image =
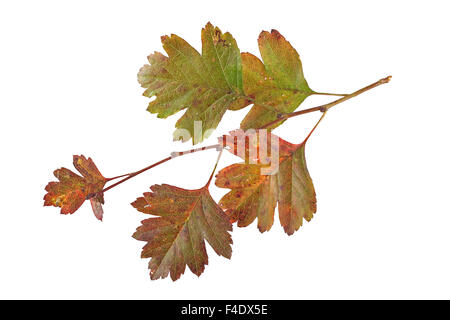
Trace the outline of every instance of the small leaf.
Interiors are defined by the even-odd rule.
[[[276,151],[278,155],[278,165],[271,169],[271,163],[267,163],[266,158],[258,156],[259,163],[251,163],[252,157],[247,157],[248,153],[252,153],[252,148],[260,149],[263,143],[260,139],[260,131],[256,131],[254,138],[250,137],[250,141],[256,141],[256,144],[246,143],[247,149],[243,152],[236,146],[238,139],[234,139],[235,134],[225,137],[230,152],[243,158],[246,162],[231,165],[223,169],[217,174],[215,183],[218,187],[232,189],[220,200],[219,205],[225,210],[232,222],[237,221],[239,227],[246,227],[258,217],[258,229],[262,232],[269,231],[273,224],[275,208],[278,202],[279,219],[286,233],[291,236],[302,224],[303,219],[310,221],[316,211],[316,197],[313,184],[306,166],[305,151],[306,140],[300,144],[292,144],[272,134],[268,136],[269,146],[265,149],[271,149],[270,145],[278,139],[278,148],[272,148],[272,152]],[[261,174],[262,169],[266,170],[270,174]]]
[[[131,204],[139,211],[156,216],[142,221],[142,224],[133,235],[135,239],[147,242],[142,251],[141,258],[151,258],[149,265],[151,279],[166,278],[169,273],[173,281],[177,280],[184,273],[186,264],[197,277],[203,272],[208,260],[204,240],[206,239],[217,254],[227,258],[231,258],[231,234],[232,226],[228,218],[222,210],[214,201],[210,195],[207,187],[195,190],[188,190],[164,184],[151,186],[152,192],[146,193]]]
[[[74,156],[73,158],[73,166],[80,172],[82,176],[80,176],[68,169],[64,168],[58,169],[54,171],[54,175],[60,181],[56,182],[50,182],[44,189],[48,192],[44,197],[44,206],[53,206],[61,208],[61,214],[73,214],[83,204],[86,199],[90,198],[91,203],[95,216],[101,221],[103,216],[103,211],[101,206],[104,202],[101,192],[107,180],[102,176],[91,158],[86,159],[84,156]]]
[[[276,119],[279,113],[287,113],[292,112],[302,103],[305,98],[314,93],[309,87],[303,75],[302,66],[298,53],[284,37],[277,30],[272,30],[270,33],[266,31],[261,32],[258,41],[260,51],[264,64],[256,57],[249,53],[242,53],[243,72],[244,84],[244,93],[254,99],[254,105],[241,123],[241,129],[247,129],[253,128],[257,129]],[[272,128],[281,124],[281,122],[274,126]]]
[[[102,221],[104,212],[103,211],[102,204],[104,204],[104,200],[103,195],[102,193],[98,193],[95,197],[90,198],[90,201],[92,209],[94,214],[98,220]]]
[[[184,135],[182,131],[177,130],[174,134],[174,139],[186,141],[192,138],[194,144],[201,142],[209,134],[216,128],[227,109],[237,110],[246,106],[250,103],[243,95],[242,72],[242,66],[240,52],[235,40],[230,33],[222,34],[221,30],[209,23],[202,30],[202,55],[198,52],[184,40],[176,35],[166,36],[161,37],[163,46],[169,57],[157,52],[148,57],[150,64],[141,68],[138,75],[138,79],[142,87],[146,88],[144,95],[148,97],[157,96],[156,100],[150,102],[147,110],[152,113],[157,113],[159,118],[165,118],[186,108],[187,110],[177,123],[176,128],[188,130],[190,137]],[[194,125],[194,121],[201,121],[201,131]]]

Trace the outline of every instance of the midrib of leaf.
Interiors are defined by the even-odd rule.
[[[186,222],[186,226],[189,230],[189,241],[191,245],[192,253],[194,257],[194,262],[196,266],[196,271],[200,270],[199,269],[199,266],[197,262],[196,255],[196,250],[195,252],[194,248],[191,235],[191,229],[189,223],[191,216],[193,212],[192,210],[191,213],[189,216],[189,217]],[[197,205],[198,201],[198,199],[196,202]],[[179,235],[178,233],[177,237],[178,239],[178,235]],[[195,209],[195,206],[194,207]]]
[[[183,223],[180,223],[180,227],[176,235],[169,248],[165,253],[163,258],[155,271],[158,271],[160,267],[165,261],[168,255],[169,251],[173,249],[173,247],[180,235],[183,230],[183,229],[187,227],[187,224],[191,217],[193,211],[202,195],[199,195],[196,200],[192,206],[188,211],[189,213],[187,217],[184,221]],[[192,242],[192,238],[190,235],[189,239],[190,241],[193,254],[195,255],[195,251],[193,248]],[[180,196],[171,192],[165,192],[166,194]],[[197,196],[192,196],[186,195],[186,197],[191,197],[193,198]],[[198,267],[197,262],[195,262],[196,264],[197,269]],[[183,197],[185,196],[184,194]]]
[[[219,241],[219,237],[217,237],[217,235],[214,229],[215,228],[212,228],[207,218],[206,219],[206,215],[204,213],[204,209],[203,211],[202,209],[203,215],[207,224],[214,234],[216,239],[217,239],[220,246],[224,249],[226,249],[225,245],[224,247],[221,241]],[[203,201],[202,203],[202,208],[203,210]]]
[[[213,104],[216,103],[227,96],[231,96],[235,94],[231,93],[231,94],[227,92],[228,93],[226,93],[222,95],[218,98],[216,99],[214,103],[209,105],[202,113],[199,114],[202,115],[203,115],[210,110]],[[214,116],[216,117],[219,115],[217,114]]]
[[[226,77],[224,69],[222,65],[221,59],[219,58],[216,46],[214,43],[214,41],[212,33],[210,31],[210,37],[213,43],[214,51],[218,60],[219,64],[221,68],[222,74],[225,80],[226,81],[229,88],[229,89],[233,91],[233,89],[229,83],[227,77]]]
[[[295,151],[290,152],[290,156],[280,162],[280,164],[287,160],[288,159],[292,162],[291,167],[291,171],[301,183],[302,179],[302,178],[296,170],[294,170],[294,159],[295,153],[297,153],[300,149],[300,148],[304,147],[303,144],[300,144],[297,149],[293,150]],[[291,173],[290,178],[291,184],[292,186],[291,191],[289,197],[289,203],[293,203],[296,198],[294,195],[295,191],[299,193],[301,193],[299,189],[304,185],[300,183],[301,186],[296,186],[298,185],[293,183],[294,178]],[[305,202],[305,201],[304,197],[300,197],[301,206],[303,207],[307,207],[308,205],[308,201]],[[293,212],[292,208],[291,208],[288,215],[289,219],[289,223],[292,223],[293,219],[292,210]],[[304,218],[302,214],[301,218]]]

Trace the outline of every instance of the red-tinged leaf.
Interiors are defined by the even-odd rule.
[[[296,149],[296,145],[286,142],[274,134],[272,134],[266,130],[254,130],[252,129],[245,131],[241,129],[230,131],[229,135],[225,135],[218,138],[219,143],[231,153],[243,159],[246,163],[257,164],[271,164],[272,153],[274,157],[282,156],[280,157],[287,156]]]
[[[222,210],[214,201],[210,195],[207,187],[195,190],[188,190],[164,184],[151,186],[151,192],[146,193],[131,204],[140,212],[156,216],[142,221],[142,225],[136,231],[133,236],[135,239],[147,242],[142,251],[141,258],[151,258],[149,265],[151,279],[166,278],[169,274],[174,282],[184,273],[186,264],[195,275],[200,276],[208,262],[208,258],[205,246],[205,240],[209,243],[216,253],[227,258],[231,258],[231,234],[232,226],[228,218]]]
[[[53,206],[61,208],[61,214],[73,214],[83,204],[86,199],[90,199],[94,215],[100,220],[102,220],[103,214],[103,210],[101,206],[104,202],[102,191],[106,181],[97,168],[91,158],[86,159],[84,156],[75,156],[73,158],[73,166],[81,173],[82,177],[66,168],[58,169],[54,171],[54,175],[60,181],[56,182],[50,182],[44,189],[48,192],[44,197],[44,206]]]
[[[87,195],[85,180],[65,167],[54,171],[54,175],[60,182],[50,182],[45,189],[48,193],[44,196],[44,206],[52,206],[61,207],[61,214],[70,214],[76,211],[83,203]]]
[[[91,158],[86,159],[83,155],[79,156],[75,155],[73,157],[73,164],[76,169],[80,172],[82,176],[86,178],[89,182],[94,183],[96,183],[103,182],[105,179],[100,172],[96,166]]]
[[[222,117],[227,109],[236,110],[246,106],[251,102],[244,98],[242,79],[242,66],[240,52],[235,40],[230,33],[223,34],[220,29],[209,23],[201,31],[202,49],[201,54],[188,43],[177,35],[165,36],[161,38],[164,49],[169,57],[157,52],[147,57],[150,64],[142,67],[138,75],[138,81],[145,90],[144,95],[148,97],[156,96],[155,100],[150,102],[147,110],[152,113],[156,113],[161,118],[165,118],[187,108],[186,112],[178,121],[176,125],[177,130],[174,134],[174,140],[186,141],[192,138],[194,144],[199,143],[216,128]],[[196,121],[201,123],[200,131],[193,125]],[[189,134],[183,134],[187,130]]]
[[[102,193],[98,193],[95,197],[90,198],[90,201],[93,212],[96,218],[101,221],[103,220],[103,216],[104,212],[103,209],[102,204],[104,204],[104,200],[103,195]]]
[[[223,169],[217,174],[215,183],[218,187],[232,189],[220,200],[219,205],[224,209],[232,222],[237,221],[239,227],[246,227],[258,217],[258,229],[262,232],[270,230],[273,224],[275,208],[278,202],[279,219],[286,233],[290,235],[299,229],[304,219],[310,221],[316,211],[316,197],[313,184],[306,166],[305,151],[306,140],[300,144],[292,144],[277,137],[269,134],[267,140],[261,139],[260,131],[247,135],[249,139],[245,149],[240,149],[236,146],[244,137],[241,132],[232,132],[231,136],[223,137],[228,150],[246,160],[245,163],[234,164]],[[273,150],[270,157],[258,154],[254,149],[261,150],[263,144],[273,145],[265,148]],[[249,157],[249,153],[257,156]]]
[[[249,53],[242,53],[243,76],[244,90],[245,94],[253,99],[254,105],[241,123],[241,129],[247,129],[253,128],[257,129],[276,119],[279,114],[293,112],[303,101],[307,97],[315,92],[310,89],[303,75],[302,66],[298,53],[284,37],[277,30],[272,30],[270,33],[266,31],[261,32],[258,41],[260,52],[264,63],[255,56]],[[272,126],[271,129],[281,124],[281,122],[276,125]]]

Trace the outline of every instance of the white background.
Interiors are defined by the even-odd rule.
[[[449,6],[447,1],[252,1],[216,1],[2,1],[0,8],[1,203],[0,208],[0,298],[68,298],[207,299],[392,298],[450,298],[449,128]],[[351,92],[388,75],[394,76],[391,82],[332,109],[308,143],[307,159],[318,197],[318,213],[291,238],[284,234],[277,219],[271,231],[260,235],[255,223],[246,228],[235,228],[232,260],[215,256],[208,246],[210,262],[200,279],[187,270],[179,281],[149,279],[146,260],[139,259],[142,243],[130,237],[144,216],[128,204],[153,184],[167,183],[186,188],[197,188],[204,185],[217,155],[211,151],[179,158],[144,174],[106,193],[105,217],[103,223],[96,220],[87,204],[70,217],[61,215],[56,207],[43,207],[44,186],[53,178],[52,171],[61,166],[71,168],[72,154],[91,156],[105,176],[112,176],[139,169],[168,155],[169,151],[190,149],[191,145],[171,142],[174,125],[181,113],[162,121],[145,111],[148,102],[136,80],[136,74],[150,52],[162,50],[159,36],[172,33],[179,34],[200,51],[200,30],[208,21],[233,34],[242,52],[249,51],[259,56],[256,40],[260,31],[276,28],[299,50],[308,84],[316,91]],[[320,115],[316,113],[289,120],[275,133],[290,141],[299,143]],[[228,111],[218,129],[205,144],[213,143],[217,136],[237,127],[249,108],[236,112]],[[332,99],[328,97],[310,97],[300,108],[307,108]],[[239,160],[229,154],[225,154],[220,168]],[[213,186],[212,194],[217,201],[226,192]]]

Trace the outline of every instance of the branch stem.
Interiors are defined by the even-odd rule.
[[[115,187],[132,178],[150,169],[159,165],[172,159],[172,157],[167,157],[163,159],[138,171],[135,172],[124,176],[126,176],[125,178],[111,185],[104,189],[103,190],[102,192],[105,192]]]
[[[260,128],[261,129],[268,128],[278,123],[299,115],[319,111],[323,112],[322,116],[306,138],[305,141],[310,137],[312,133],[330,108],[359,95],[378,86],[389,82],[392,76],[388,76],[350,94],[343,94],[315,93],[321,95],[343,96],[341,98],[329,103],[319,106],[294,112],[290,113],[281,113],[277,119],[268,123]],[[220,152],[220,153],[213,171],[208,181],[206,186],[209,186],[221,155],[223,148],[222,144],[216,144],[203,147],[191,149],[186,151],[176,152],[172,152],[171,155],[138,171],[106,179],[108,181],[124,178],[102,190],[102,192],[105,192],[144,172],[175,158],[181,156],[211,149],[215,149]]]
[[[389,82],[392,76],[388,76],[388,77],[380,79],[380,80],[343,97],[332,102],[319,106],[290,113],[284,113],[286,114],[281,113],[279,117],[275,120],[268,123],[261,127],[260,129],[268,128],[274,125],[293,117],[300,115],[318,111],[324,112],[337,105],[361,94],[378,86]]]
[[[117,176],[110,178],[105,178],[107,182],[118,179],[124,177],[131,175],[133,173],[127,173],[129,174],[125,174]]]
[[[207,150],[211,149],[222,150],[222,144],[215,144],[199,148],[195,148],[190,150],[178,152],[172,152],[170,156],[163,159],[144,168],[135,172],[130,173],[107,179],[109,181],[123,177],[126,177],[109,186],[102,190],[103,193],[117,186],[138,175],[157,166],[175,158],[181,156],[193,153]],[[216,165],[217,167],[217,162]]]

